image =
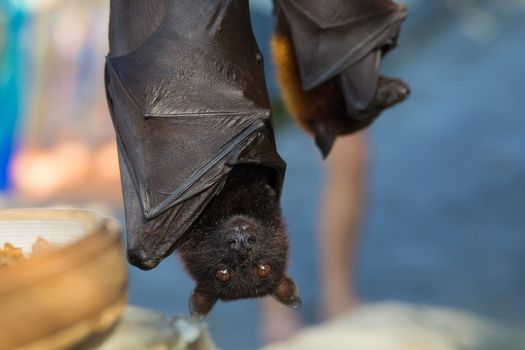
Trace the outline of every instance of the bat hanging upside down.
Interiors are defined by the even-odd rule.
[[[124,197],[129,262],[143,269],[152,269],[176,250],[197,285],[190,297],[189,307],[193,316],[201,320],[217,301],[270,296],[293,309],[302,306],[298,288],[287,272],[288,244],[279,202],[286,164],[276,152],[270,104],[265,83],[261,56],[252,33],[247,0],[111,0],[110,51],[106,66],[106,86],[108,102],[116,132]]]
[[[315,135],[316,142],[325,158],[330,151],[337,136],[354,133],[367,127],[386,109],[404,100],[409,94],[409,88],[403,81],[379,75],[379,66],[381,58],[395,46],[401,23],[406,18],[406,5],[397,5],[390,0],[333,0],[329,1],[309,0],[275,0],[276,27],[272,40],[272,53],[278,80],[284,100],[291,114],[305,130]]]

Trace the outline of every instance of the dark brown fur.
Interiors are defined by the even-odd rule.
[[[261,297],[272,293],[285,274],[288,254],[288,243],[278,197],[275,190],[271,186],[271,170],[258,166],[236,166],[231,172],[222,191],[212,201],[183,238],[177,250],[188,271],[197,283],[197,292],[209,299],[231,300],[245,298]],[[240,226],[247,226],[246,231],[255,236],[255,244],[244,260],[230,246],[228,239]],[[228,283],[216,281],[215,274],[219,269],[231,268],[232,278]],[[256,272],[257,266],[264,263],[271,264],[272,274],[265,279],[258,277]]]

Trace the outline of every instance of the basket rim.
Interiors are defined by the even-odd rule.
[[[20,277],[24,276],[25,283],[18,283],[16,288],[28,287],[48,278],[59,275],[89,262],[88,257],[105,251],[116,245],[122,246],[122,242],[120,226],[114,219],[106,218],[91,210],[73,209],[56,209],[38,208],[36,209],[13,209],[0,211],[0,221],[19,220],[43,220],[47,219],[54,220],[61,219],[68,220],[75,219],[83,221],[86,225],[86,231],[81,238],[67,245],[58,247],[49,252],[19,262],[12,266],[0,269],[0,277],[2,281],[14,280],[21,281]],[[8,283],[1,283],[0,288],[0,295],[13,292]],[[59,262],[67,256],[70,264],[64,265]]]

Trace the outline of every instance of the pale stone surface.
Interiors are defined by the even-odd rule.
[[[120,350],[124,349],[129,350],[211,350],[216,349],[209,335],[206,328],[203,324],[195,323],[185,318],[179,317],[168,317],[162,314],[136,307],[130,306],[126,310],[121,321],[115,330],[107,340],[99,347],[95,350]]]
[[[267,346],[262,350],[308,350],[312,349],[335,350],[347,349],[366,350],[520,350],[525,349],[525,326],[506,325],[468,313],[451,309],[421,306],[398,303],[382,303],[361,306],[357,309],[334,320],[318,326],[306,329],[290,340],[272,345]]]

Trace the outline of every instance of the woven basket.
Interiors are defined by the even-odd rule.
[[[123,253],[119,226],[115,221],[103,218],[93,212],[80,210],[40,209],[23,209],[17,210],[0,211],[0,247],[7,241],[29,253],[31,246],[40,236],[58,248],[5,268],[0,268],[0,350],[23,349],[54,350],[66,349],[107,332],[118,320],[126,304],[127,267]]]

